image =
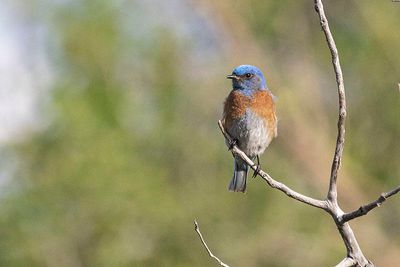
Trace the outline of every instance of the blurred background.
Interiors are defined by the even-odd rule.
[[[222,104],[232,85],[225,78],[237,64],[252,64],[260,67],[266,75],[268,85],[278,99],[279,135],[261,159],[263,168],[276,179],[305,194],[323,199],[327,190],[331,161],[336,140],[337,106],[337,90],[329,52],[312,1],[222,0],[150,0],[142,1],[4,0],[0,11],[0,266],[97,266],[214,266],[193,230],[193,220],[197,219],[210,248],[224,261],[233,266],[333,266],[345,257],[345,248],[333,222],[327,214],[294,201],[267,186],[261,179],[250,179],[247,194],[228,193],[227,187],[232,175],[233,161],[216,124],[222,113]],[[400,80],[400,3],[389,1],[331,1],[324,1],[326,11],[340,54],[347,92],[348,110],[346,145],[339,180],[340,203],[348,212],[400,183],[400,93],[397,85]],[[378,266],[393,266],[400,261],[400,199],[396,196],[379,209],[351,223],[364,253]]]

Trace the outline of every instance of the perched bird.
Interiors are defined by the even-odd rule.
[[[277,122],[276,109],[273,95],[266,85],[266,81],[261,70],[254,66],[248,65],[243,65],[236,67],[231,74],[226,77],[232,80],[232,90],[226,99],[224,104],[223,117],[222,122],[226,131],[235,141],[229,144],[230,148],[235,144],[253,160],[257,158],[259,165],[259,160],[258,156],[262,154],[271,142],[273,138],[277,136]],[[234,172],[233,177],[229,185],[229,191],[241,192],[245,192],[246,188],[246,182],[248,170],[248,166],[241,158],[236,156],[234,160]]]

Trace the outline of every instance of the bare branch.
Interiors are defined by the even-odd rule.
[[[327,210],[327,202],[322,200],[318,200],[301,194],[293,190],[284,184],[279,182],[275,180],[268,174],[262,170],[258,170],[257,172],[260,177],[267,182],[270,187],[280,190],[288,196],[296,200],[309,205],[326,210]],[[235,154],[242,158],[253,170],[257,170],[257,165],[241,150],[240,150],[235,144],[231,150]],[[227,139],[228,143],[232,143],[232,139],[230,135],[226,132],[223,126],[221,121],[218,121],[219,128],[226,139]]]
[[[200,231],[199,225],[198,224],[196,220],[194,222],[195,227],[195,231],[196,231],[203,245],[207,251],[210,257],[216,260],[220,265],[225,267],[229,267],[229,265],[228,265],[223,262],[211,252],[211,251],[208,247]]]
[[[323,5],[321,0],[315,0],[315,8],[318,14],[320,19],[320,23],[324,32],[329,49],[331,53],[332,61],[334,68],[338,89],[339,99],[339,110],[338,129],[337,142],[331,169],[330,181],[328,193],[327,198],[331,201],[337,203],[337,176],[341,161],[343,152],[345,135],[346,102],[345,95],[345,91],[343,77],[337,48],[329,27],[328,21],[325,15]]]
[[[338,219],[340,223],[344,223],[351,220],[356,218],[367,214],[368,212],[377,207],[380,207],[382,203],[386,201],[386,199],[400,192],[400,186],[399,186],[394,189],[388,192],[382,193],[378,199],[372,202],[362,206],[358,209],[352,212],[346,213],[339,217]]]

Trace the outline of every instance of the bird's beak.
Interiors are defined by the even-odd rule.
[[[225,78],[229,79],[236,80],[240,79],[239,78],[239,77],[235,75],[229,75]]]

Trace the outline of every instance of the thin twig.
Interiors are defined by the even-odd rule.
[[[268,174],[262,170],[258,170],[256,173],[264,180],[267,182],[270,187],[280,190],[288,196],[303,203],[319,208],[326,210],[327,208],[327,202],[322,200],[315,199],[301,194],[293,190],[284,184],[275,180]],[[242,158],[253,170],[257,171],[257,166],[243,151],[238,148],[238,146],[234,145],[231,150],[235,154]],[[225,130],[223,126],[221,121],[219,119],[218,124],[220,129],[225,138],[227,139],[228,143],[232,143],[232,138]]]
[[[196,220],[194,222],[195,227],[195,231],[196,231],[203,245],[207,251],[210,257],[216,260],[220,265],[225,267],[229,267],[229,265],[228,265],[223,262],[211,252],[211,251],[208,247],[200,231],[199,225],[198,224]]]
[[[346,107],[345,91],[343,77],[337,48],[329,27],[328,21],[325,15],[323,5],[321,0],[315,0],[315,8],[319,16],[321,25],[327,41],[329,49],[331,53],[332,61],[334,68],[338,89],[339,101],[339,111],[338,128],[338,132],[336,146],[331,169],[330,181],[329,188],[327,196],[328,200],[337,203],[337,176],[341,161],[343,152],[345,137],[345,129]]]
[[[338,219],[340,223],[344,223],[351,220],[356,218],[367,214],[368,212],[377,207],[380,207],[382,203],[386,201],[387,199],[388,198],[400,192],[400,186],[399,186],[394,189],[388,192],[382,193],[378,199],[372,202],[362,206],[358,209],[352,212],[346,213],[344,214],[340,217]]]

